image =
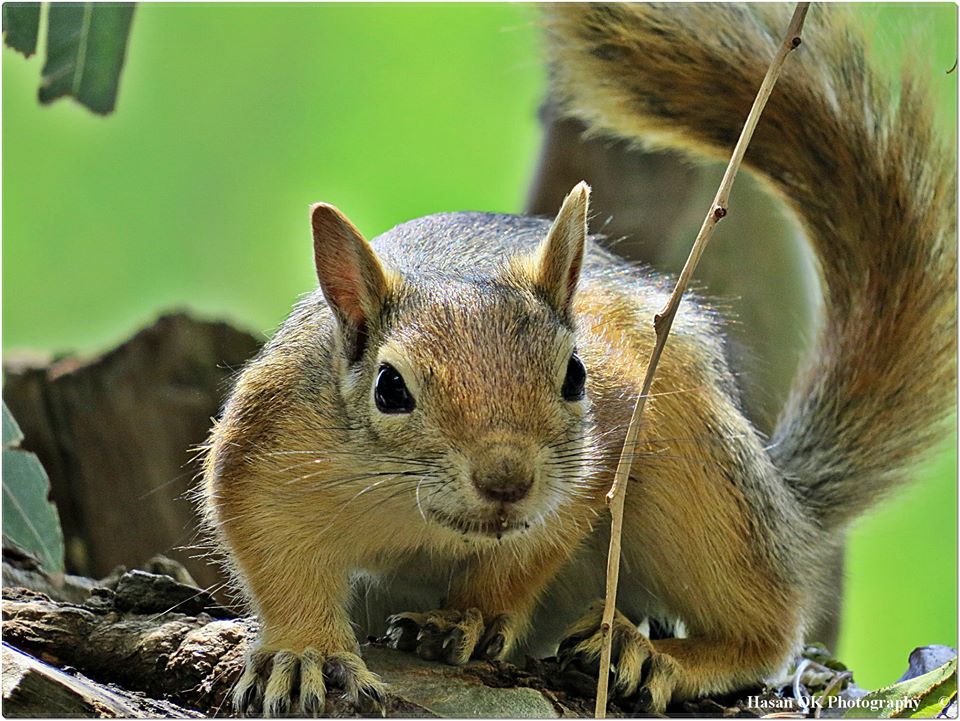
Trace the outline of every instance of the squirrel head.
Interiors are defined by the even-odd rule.
[[[376,466],[380,485],[394,487],[408,509],[432,526],[476,538],[492,539],[538,527],[583,495],[593,449],[586,368],[577,353],[577,325],[573,303],[583,261],[590,187],[581,182],[567,197],[558,215],[535,248],[508,254],[500,261],[472,274],[417,272],[382,261],[352,223],[331,205],[317,204],[311,210],[316,267],[321,290],[336,319],[332,352],[340,410],[366,451],[366,462]],[[382,510],[397,513],[395,503]],[[392,484],[387,480],[395,468],[396,478]]]

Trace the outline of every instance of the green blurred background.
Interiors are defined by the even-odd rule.
[[[415,216],[443,210],[518,211],[531,176],[538,140],[536,109],[545,88],[534,11],[527,5],[145,5],[137,7],[115,115],[101,119],[66,99],[43,109],[35,102],[41,63],[3,49],[3,347],[92,352],[114,345],[163,310],[181,306],[269,335],[299,294],[315,286],[306,214],[308,203],[326,199],[344,209],[368,237]],[[919,475],[923,478],[857,525],[850,547],[844,629],[839,652],[863,686],[878,686],[900,675],[912,647],[932,643],[957,644],[956,443],[945,438],[944,447]],[[946,75],[956,58],[956,5],[859,6],[876,40],[874,55],[893,70],[903,58],[929,67],[945,130],[953,134],[956,122],[956,73]]]

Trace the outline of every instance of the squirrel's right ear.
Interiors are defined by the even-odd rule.
[[[347,333],[348,353],[351,361],[357,360],[363,352],[369,322],[378,316],[388,293],[388,279],[371,246],[354,225],[334,205],[318,203],[311,206],[310,212],[313,238],[315,266],[321,289],[328,303]]]
[[[545,239],[540,245],[535,258],[535,281],[556,310],[564,316],[569,316],[582,265],[586,238],[590,187],[581,180],[567,196]]]

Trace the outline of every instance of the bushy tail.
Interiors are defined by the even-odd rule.
[[[936,136],[932,103],[916,79],[905,75],[897,92],[873,73],[861,35],[843,8],[814,6],[808,16],[801,46],[788,59],[746,156],[746,164],[766,179],[799,218],[818,258],[825,299],[823,325],[806,369],[798,378],[772,438],[771,457],[827,528],[841,525],[871,504],[904,475],[919,454],[945,435],[943,421],[955,404],[956,292],[956,177],[952,153]],[[555,99],[596,131],[727,160],[763,77],[788,25],[790,9],[782,6],[697,4],[553,5],[544,10]]]

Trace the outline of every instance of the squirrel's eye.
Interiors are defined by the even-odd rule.
[[[376,405],[379,411],[390,414],[407,413],[412,412],[415,406],[415,402],[399,372],[392,366],[386,363],[381,365],[375,382],[374,395]]]
[[[578,356],[574,353],[569,359],[567,369],[562,388],[562,393],[564,400],[571,401],[578,401],[583,399],[585,391],[586,370],[584,365]]]

